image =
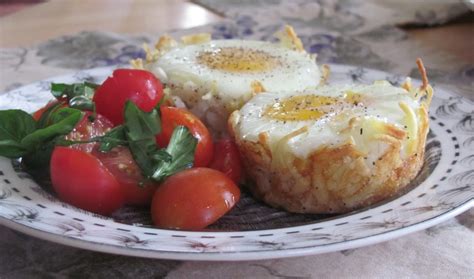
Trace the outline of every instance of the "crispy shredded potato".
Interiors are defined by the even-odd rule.
[[[294,27],[288,26],[290,25],[285,25],[284,30],[278,32],[274,35],[280,40],[280,43],[284,46],[297,51],[301,51],[303,52],[305,51],[301,40],[297,35],[293,28]]]
[[[403,123],[407,126],[403,128],[377,119],[362,119],[355,117],[349,119],[347,127],[340,132],[352,134],[360,129],[361,140],[357,143],[352,135],[348,141],[335,145],[323,145],[310,153],[306,158],[297,157],[290,149],[288,142],[294,137],[306,132],[306,126],[282,138],[271,146],[268,132],[262,132],[256,141],[251,141],[240,135],[238,126],[242,118],[237,110],[232,114],[228,123],[230,133],[238,145],[248,177],[253,181],[248,188],[256,196],[272,206],[283,208],[290,212],[307,213],[343,213],[374,204],[395,194],[409,184],[419,172],[423,164],[427,133],[429,129],[428,109],[433,93],[426,76],[426,71],[421,60],[417,60],[423,82],[420,88],[413,88],[411,80],[407,80],[402,86],[413,99],[419,100],[421,105],[416,110],[403,101],[399,103],[404,118]],[[382,144],[387,147],[374,161],[369,164],[366,157],[375,144]]]
[[[326,85],[330,76],[330,66],[326,64],[324,64],[321,66],[322,74],[320,82],[320,86],[325,85]]]
[[[162,53],[166,52],[177,46],[178,44],[173,38],[166,34],[162,36],[161,36],[155,45],[155,49]]]
[[[256,94],[261,93],[266,91],[261,82],[257,80],[256,80],[251,83],[251,90],[252,94]]]
[[[130,60],[130,63],[133,69],[142,69],[143,71],[144,67],[143,60],[139,58],[135,59]]]
[[[201,33],[197,34],[189,35],[181,37],[181,39],[182,43],[186,45],[197,44],[203,43],[211,41],[211,34],[209,33]]]

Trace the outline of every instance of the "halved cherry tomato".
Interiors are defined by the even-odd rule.
[[[122,206],[124,199],[124,195],[121,187],[117,180],[98,159],[89,153],[76,149],[58,146],[54,150],[52,155],[50,167],[52,184],[54,189],[62,200],[80,208],[100,214],[106,215],[110,214]]]
[[[242,173],[242,167],[239,152],[235,142],[230,139],[219,139],[214,145],[214,156],[209,166],[210,168],[215,169],[224,173],[237,184],[240,182]]]
[[[185,170],[174,175],[165,180],[163,184],[159,186],[154,195],[151,208],[152,219],[155,225],[161,228],[175,229],[196,230],[202,229],[213,223],[227,212],[237,203],[240,198],[240,191],[233,181],[224,174],[218,171],[207,168],[194,168]]]
[[[88,152],[99,159],[117,180],[123,190],[126,204],[139,205],[145,205],[150,204],[156,185],[152,183],[148,183],[142,187],[138,186],[140,182],[145,181],[138,166],[135,162],[128,148],[123,146],[119,146],[108,152],[99,152],[97,143],[89,143],[85,144],[77,144],[70,147]],[[84,141],[97,136],[101,136],[113,127],[113,123],[100,114],[94,114],[90,112],[85,112],[81,121],[77,124],[75,129],[65,137],[69,140]]]
[[[65,138],[72,141],[86,141],[98,136],[102,136],[113,127],[112,122],[103,116],[99,114],[94,114],[89,111],[83,112],[83,118],[77,123],[75,127]],[[81,150],[89,153],[99,144],[95,143],[88,143],[84,144],[76,144],[70,147]]]
[[[123,123],[124,119],[124,106],[127,100],[131,100],[142,110],[148,112],[152,110],[159,102],[163,95],[163,87],[161,83],[152,73],[143,70],[127,69],[118,69],[114,71],[112,76],[107,78],[103,84],[97,89],[94,95],[93,100],[96,106],[96,111],[109,119],[116,125]]]
[[[195,153],[194,167],[204,167],[208,165],[212,158],[213,152],[213,147],[211,135],[205,125],[194,115],[190,112],[184,109],[174,107],[160,106],[162,125],[162,131],[156,138],[157,142],[160,147],[166,147],[170,140],[173,131],[176,126],[182,125],[187,127],[195,138],[197,138],[198,142]]]
[[[125,196],[125,203],[132,205],[146,205],[150,204],[155,190],[158,185],[157,183],[147,182],[142,175],[140,169],[134,160],[128,148],[123,146],[119,146],[106,153],[98,151],[97,149],[92,152],[106,167],[118,181],[121,186]],[[144,185],[140,187],[140,183],[144,183]]]

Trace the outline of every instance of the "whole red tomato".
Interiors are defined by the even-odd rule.
[[[236,183],[238,184],[240,182],[242,174],[242,167],[239,152],[237,147],[234,141],[230,139],[219,139],[214,145],[214,156],[209,166],[210,168],[215,169],[224,173]]]
[[[186,126],[198,141],[195,152],[194,167],[204,167],[208,165],[212,158],[213,152],[213,147],[212,138],[206,126],[194,115],[190,112],[184,109],[173,107],[161,106],[160,109],[161,115],[162,129],[161,133],[157,135],[156,140],[160,147],[166,147],[170,140],[174,128],[179,125]]]
[[[145,70],[127,69],[118,69],[114,71],[112,76],[107,78],[101,86],[96,91],[93,98],[98,113],[104,115],[116,125],[123,123],[124,119],[124,107],[127,100],[132,100],[142,111],[150,112],[156,106],[163,96],[163,87],[160,81],[151,73]]]
[[[161,228],[191,230],[197,230],[202,229],[213,223],[227,212],[237,203],[240,198],[240,191],[233,181],[224,174],[218,171],[207,168],[193,168],[185,170],[174,175],[165,180],[163,184],[159,186],[154,195],[151,208],[151,212],[153,221],[156,226]]]

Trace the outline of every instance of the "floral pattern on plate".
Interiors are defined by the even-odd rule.
[[[472,147],[474,140],[473,103],[466,99],[459,97],[440,87],[435,87],[435,94],[430,111],[431,125],[424,167],[407,191],[398,196],[371,207],[345,215],[329,216],[291,214],[266,207],[247,196],[242,201],[242,205],[204,232],[177,231],[156,229],[147,225],[147,214],[127,208],[108,218],[81,210],[60,201],[42,188],[10,160],[0,157],[0,223],[31,235],[72,246],[105,252],[156,258],[202,260],[243,260],[285,257],[343,250],[379,242],[429,227],[471,208],[474,203],[474,153]],[[30,111],[40,108],[50,97],[47,84],[52,81],[61,82],[72,82],[86,79],[100,82],[111,72],[113,68],[100,68],[51,79],[16,89],[12,92],[0,96],[0,109],[18,107]],[[394,83],[399,83],[401,78],[384,72],[359,67],[332,65],[331,83],[365,83],[388,78]]]

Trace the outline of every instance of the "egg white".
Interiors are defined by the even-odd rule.
[[[334,147],[350,142],[360,151],[366,153],[366,160],[372,162],[385,152],[387,145],[383,142],[372,140],[379,124],[391,124],[398,129],[408,132],[412,125],[408,125],[406,114],[400,106],[401,101],[411,110],[415,110],[420,107],[420,101],[403,88],[395,87],[387,82],[377,82],[371,85],[343,85],[325,86],[300,92],[269,92],[259,94],[242,107],[238,114],[237,124],[235,133],[242,140],[257,142],[260,134],[264,133],[268,135],[270,146],[275,146],[282,138],[303,128],[305,130],[291,137],[286,143],[290,151],[296,156],[303,159],[309,156],[312,152],[325,146]],[[356,105],[351,103],[343,102],[326,107],[327,113],[320,118],[309,120],[297,120],[285,121],[272,118],[265,113],[269,106],[277,105],[286,99],[299,95],[308,95],[333,97],[343,100],[347,92],[359,94],[361,102]],[[409,138],[403,141],[403,151],[406,147]],[[349,125],[350,119],[356,119],[355,124]]]
[[[305,52],[296,51],[275,43],[245,40],[216,40],[205,43],[179,46],[162,55],[158,60],[149,67],[151,71],[158,72],[160,68],[166,73],[169,84],[176,86],[184,86],[204,95],[210,92],[226,101],[235,101],[246,100],[252,96],[252,82],[258,81],[266,91],[295,91],[318,85],[320,81],[321,74],[314,58]],[[216,68],[212,68],[205,64],[199,62],[198,57],[203,52],[216,52],[223,48],[239,48],[263,52],[275,58],[279,63],[270,69],[259,71],[238,71],[232,72]]]

